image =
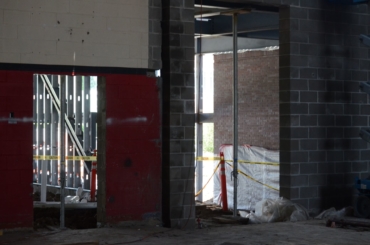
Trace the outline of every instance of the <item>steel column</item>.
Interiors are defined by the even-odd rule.
[[[65,172],[65,139],[66,137],[65,122],[66,102],[66,87],[65,89],[66,81],[66,76],[60,76],[60,97],[59,95],[60,101],[60,123],[59,121],[60,129],[60,149],[59,147],[60,155],[59,153],[60,158],[60,162],[61,190],[60,197],[61,201],[60,214],[60,228],[64,228],[65,226],[65,216],[64,212],[65,210],[64,191],[66,175]]]
[[[234,209],[233,212],[233,216],[236,217],[237,215],[237,200],[238,168],[238,55],[237,30],[238,13],[233,13],[233,118],[234,122],[233,129],[233,171],[234,189],[234,193],[233,198],[234,196],[233,205]]]
[[[82,132],[82,81],[82,77],[80,76],[76,76],[75,81],[75,97],[74,95],[75,101],[75,131],[79,141],[82,144],[83,137]],[[80,186],[81,182],[81,161],[76,159],[74,168],[75,176],[74,187],[76,188]]]
[[[90,122],[90,77],[88,76],[84,76],[83,79],[84,83],[83,90],[83,102],[84,100],[83,109],[83,128],[82,126],[83,134],[83,148],[85,152],[90,152],[92,151],[91,147],[90,130],[91,127]],[[89,173],[84,168],[84,188],[86,189],[90,189],[90,184]],[[91,162],[87,162],[87,164],[90,171],[91,169]]]
[[[37,76],[37,81],[38,89],[37,87],[38,95],[38,109],[37,113],[38,121],[38,155],[45,155],[45,151],[44,132],[45,128],[44,117],[45,110],[44,112],[44,101],[45,97],[44,88],[42,80],[38,77]],[[40,200],[42,202],[46,202],[46,192],[47,174],[47,170],[46,161],[44,160],[38,160],[38,167],[40,179],[39,180],[39,184],[41,181]]]
[[[197,157],[203,156],[203,125],[200,121],[200,116],[203,112],[203,56],[204,55],[200,54],[196,56],[197,58],[197,66],[198,70],[196,74],[197,74],[197,87],[196,85],[197,91],[196,104],[197,112],[196,110],[197,115],[196,134],[197,140],[196,138],[197,146]],[[197,161],[196,170],[196,194],[202,189],[203,185],[203,161]],[[197,42],[198,49],[201,50],[201,45],[202,39],[198,37]],[[201,202],[203,201],[203,196],[201,192],[197,197],[197,200]]]

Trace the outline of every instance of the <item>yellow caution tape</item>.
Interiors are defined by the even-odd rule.
[[[261,182],[257,180],[250,176],[238,169],[238,173],[239,173],[248,178],[258,183],[271,189],[277,191],[278,191],[280,190],[276,188]],[[230,166],[231,166],[231,164],[227,164]]]
[[[238,163],[255,164],[262,165],[279,166],[279,163],[271,162],[255,162],[242,160],[238,160]],[[222,160],[221,157],[196,157],[196,161],[213,161]],[[233,162],[233,160],[224,160],[228,162]]]
[[[254,164],[261,165],[266,165],[275,166],[279,166],[279,163],[269,162],[255,162],[240,160],[238,160],[238,163]],[[227,161],[231,161],[232,163],[232,160],[225,160]]]
[[[196,161],[214,161],[221,160],[221,158],[219,157],[196,157]]]
[[[219,162],[218,164],[215,168],[213,173],[207,182],[202,188],[202,189],[198,191],[195,195],[196,198],[205,188],[216,172],[220,164]]]
[[[97,161],[97,157],[95,156],[66,156],[65,159],[68,160],[78,160],[93,161]],[[34,155],[33,158],[35,160],[59,160],[60,158],[59,156],[53,155],[49,156],[45,155]]]

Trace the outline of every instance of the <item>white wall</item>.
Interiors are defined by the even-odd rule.
[[[148,68],[148,60],[149,12],[148,0],[0,0],[0,62],[11,63],[34,64],[71,65],[96,66],[123,67]]]

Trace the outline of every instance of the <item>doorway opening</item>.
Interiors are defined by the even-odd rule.
[[[33,196],[35,212],[34,218],[43,220],[43,215],[39,208],[51,207],[55,212],[47,214],[56,219],[51,224],[59,222],[59,210],[61,199],[61,190],[64,189],[65,205],[71,205],[75,208],[93,209],[96,214],[96,205],[95,198],[97,191],[96,156],[97,146],[97,101],[98,97],[96,76],[74,76],[56,75],[34,74],[33,79],[33,183]],[[62,92],[61,84],[65,84],[65,100],[61,100]],[[64,150],[64,159],[61,155],[62,146]],[[65,179],[60,175],[65,172]],[[64,180],[64,188],[60,188]],[[61,121],[65,127],[61,128]],[[88,216],[92,215],[85,211]],[[60,104],[65,102],[65,105]],[[63,117],[62,112],[65,112]]]
[[[229,3],[220,1],[211,5],[202,5],[202,1],[195,1],[195,41],[196,53],[195,58],[196,104],[195,112],[197,116],[195,143],[196,141],[195,185],[196,201],[205,203],[222,206],[220,180],[219,174],[220,150],[225,153],[226,164],[227,196],[230,211],[233,207],[233,181],[231,176],[233,169],[233,92],[233,50],[234,46],[233,42],[236,38],[238,88],[236,92],[238,96],[238,163],[239,167],[238,181],[237,210],[253,210],[256,202],[264,198],[273,198],[279,196],[279,60],[279,9],[275,7],[262,6],[236,1]],[[238,9],[236,37],[233,32],[234,20],[231,13]],[[213,110],[206,111],[206,106],[211,103]],[[263,165],[267,162],[274,162],[274,165]],[[213,149],[209,154],[206,149]]]

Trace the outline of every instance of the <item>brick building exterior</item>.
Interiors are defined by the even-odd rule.
[[[273,150],[279,150],[279,50],[267,51],[249,51],[239,52],[238,59],[238,91],[239,101],[238,105],[239,109],[239,125],[238,129],[239,139],[239,144],[249,144],[254,146],[258,146]],[[232,54],[215,54],[214,60],[214,147],[216,155],[221,144],[233,144],[232,134],[233,130],[232,94],[233,72]]]

